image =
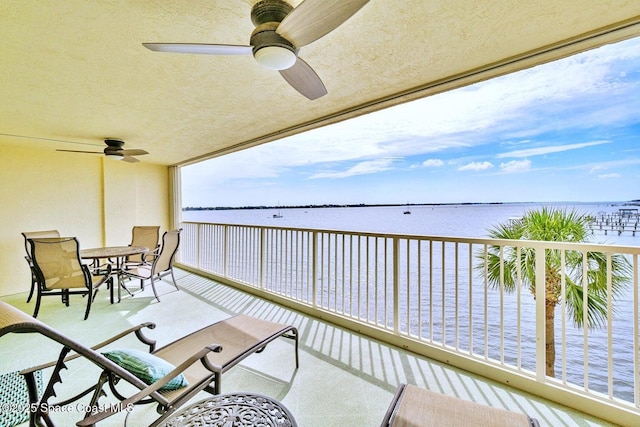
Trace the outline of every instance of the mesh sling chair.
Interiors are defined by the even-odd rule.
[[[24,238],[24,242],[26,254],[25,258],[29,266],[31,274],[31,286],[29,294],[27,299],[27,303],[29,303],[36,289],[37,279],[33,265],[31,250],[31,247],[28,241],[29,238],[43,238],[60,237],[60,234],[58,230],[43,230],[45,231],[23,232],[21,233]],[[63,297],[63,303],[64,301],[64,295]]]
[[[139,246],[148,248],[150,250],[145,254],[139,254],[127,256],[124,264],[132,266],[144,264],[149,264],[150,262],[146,260],[146,256],[157,254],[159,250],[159,226],[134,226],[132,229],[132,240],[129,246]]]
[[[453,427],[462,426],[521,427],[539,427],[538,421],[524,414],[496,408],[430,391],[408,384],[400,384],[384,417],[381,427],[432,427],[449,426]]]
[[[84,319],[88,318],[91,306],[100,285],[111,279],[111,267],[107,266],[99,275],[93,275],[89,267],[81,262],[78,240],[74,237],[27,239],[31,249],[33,268],[37,284],[36,306],[32,317],[37,317],[43,296],[58,295],[62,296],[64,304],[69,306],[69,296],[76,294],[83,295],[88,299]]]
[[[40,425],[55,426],[46,408],[68,406],[82,398],[92,395],[87,405],[71,405],[85,407],[88,411],[76,425],[81,426],[91,426],[133,405],[155,403],[160,416],[150,426],[158,425],[199,392],[204,391],[214,394],[220,394],[222,374],[253,353],[261,353],[270,342],[280,337],[294,340],[296,370],[299,366],[298,353],[298,332],[295,327],[244,315],[239,315],[217,322],[185,336],[161,348],[155,349],[155,342],[144,335],[143,330],[156,328],[154,323],[142,323],[118,334],[92,347],[85,346],[12,306],[0,300],[0,337],[8,333],[39,333],[60,344],[62,348],[56,361],[22,370],[29,392],[30,407],[36,408],[30,414],[30,426]],[[98,382],[68,398],[62,389],[62,370],[69,370],[67,376],[73,377],[73,359],[84,358],[102,369]],[[105,351],[100,349],[134,333],[142,344],[148,346],[149,353],[124,349]],[[42,370],[52,370],[41,396],[38,391],[35,373]],[[107,394],[103,389],[106,384],[120,404],[103,403],[99,400]],[[157,378],[149,378],[147,369],[142,369],[144,364],[155,370]]]
[[[140,279],[142,289],[144,289],[143,285],[145,280],[149,279],[151,284],[154,295],[157,301],[160,301],[154,282],[159,280],[166,275],[170,275],[175,288],[179,290],[174,276],[173,267],[174,259],[180,243],[180,234],[182,229],[164,232],[162,239],[162,245],[158,254],[145,254],[144,260],[151,264],[129,265],[125,265],[121,273],[127,277]]]

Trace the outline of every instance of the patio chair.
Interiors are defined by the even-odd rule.
[[[181,338],[159,349],[155,349],[155,342],[144,335],[143,328],[155,329],[155,323],[142,323],[118,334],[90,348],[68,337],[38,320],[31,317],[7,303],[0,301],[0,337],[7,333],[39,333],[62,345],[57,361],[22,370],[29,392],[30,407],[37,409],[30,411],[30,425],[54,425],[47,408],[68,406],[89,408],[83,419],[77,422],[77,426],[91,426],[133,405],[155,403],[160,417],[150,425],[156,426],[202,390],[214,394],[220,394],[222,374],[253,353],[261,353],[269,343],[280,337],[294,340],[296,370],[299,366],[298,351],[298,332],[295,327],[244,315],[238,315],[215,323]],[[62,371],[67,370],[73,378],[74,366],[69,362],[83,357],[103,370],[97,382],[86,389],[67,398],[62,390],[54,389],[62,380]],[[105,347],[133,333],[148,348],[148,352],[109,347]],[[36,371],[54,368],[40,396],[37,390]],[[103,404],[98,400],[105,396],[105,383],[120,404]],[[91,394],[88,405],[70,404]],[[54,398],[61,401],[51,403]],[[155,376],[148,375],[155,370]]]
[[[26,254],[25,258],[29,266],[31,274],[31,285],[29,294],[27,300],[28,304],[31,300],[36,288],[37,278],[33,266],[31,250],[30,244],[28,243],[27,239],[32,238],[41,238],[60,237],[60,234],[58,230],[43,230],[45,231],[24,232],[20,233],[23,235]],[[64,297],[63,300],[64,303]]]
[[[164,232],[162,239],[162,245],[158,254],[147,254],[144,259],[151,264],[125,265],[121,272],[126,277],[140,279],[141,288],[144,289],[144,280],[149,279],[151,284],[154,295],[157,301],[160,301],[154,282],[159,280],[166,275],[170,275],[175,288],[179,290],[174,276],[173,267],[174,259],[180,243],[180,234],[182,229]]]
[[[62,296],[64,304],[68,307],[70,295],[78,294],[87,297],[87,304],[84,319],[88,318],[91,306],[99,287],[111,279],[111,267],[107,266],[99,275],[94,275],[88,266],[82,263],[79,253],[79,243],[75,237],[59,237],[55,238],[28,238],[32,256],[33,270],[36,278],[37,288],[36,305],[34,310],[33,317],[37,317],[43,296],[58,295]]]
[[[434,392],[411,385],[400,384],[384,417],[381,427],[437,427],[441,426],[456,427],[470,426],[483,427],[539,427],[538,421],[524,414],[508,411],[453,397]]]
[[[125,260],[126,265],[134,266],[144,264],[150,264],[150,262],[145,259],[146,256],[158,254],[159,248],[159,226],[134,226],[132,229],[132,240],[129,246],[140,246],[148,248],[150,250],[145,254],[139,254],[127,256]]]

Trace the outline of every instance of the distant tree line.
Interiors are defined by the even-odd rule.
[[[414,203],[392,204],[366,204],[362,203],[358,204],[322,204],[318,205],[314,204],[304,205],[300,205],[254,206],[239,206],[231,207],[227,206],[209,207],[183,207],[183,211],[223,210],[236,210],[259,209],[302,209],[325,208],[339,208],[362,207],[385,207],[408,206],[435,206],[458,205],[473,205],[488,204],[495,205],[504,204],[500,202],[480,203],[470,202],[465,202],[461,203]]]

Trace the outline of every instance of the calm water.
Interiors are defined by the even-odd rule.
[[[551,204],[534,204],[530,203],[512,204],[410,206],[411,215],[404,215],[405,207],[312,208],[308,209],[195,211],[183,211],[183,221],[193,221],[251,225],[277,226],[351,231],[414,234],[430,236],[487,237],[487,230],[498,224],[506,222],[511,218],[522,216],[525,212],[545,206],[551,206],[593,215],[603,212],[614,213],[624,206],[622,202],[603,202],[576,204],[559,203]],[[618,367],[614,373],[614,396],[633,402],[633,321],[633,309],[632,294],[628,292],[617,299],[613,328],[617,333],[613,344],[616,359],[624,360],[623,368]],[[567,359],[578,362],[567,367],[569,379],[580,385],[584,375],[582,369],[582,356],[583,330],[569,327],[567,333],[569,343]],[[596,352],[595,357],[590,355],[589,371],[589,386],[607,394],[606,353]],[[619,236],[614,232],[607,235],[599,231],[594,233],[592,242],[632,246],[640,246],[640,233],[633,237],[629,231]],[[589,330],[589,347],[607,346],[607,331],[603,329]],[[532,346],[531,363],[535,364]],[[283,217],[274,218],[275,213]]]
[[[411,215],[403,215],[404,207],[313,208],[309,209],[262,209],[203,211],[185,211],[182,218],[186,221],[195,221],[238,224],[294,227],[352,231],[394,233],[440,236],[473,237],[487,237],[487,230],[497,224],[505,222],[510,218],[522,216],[526,211],[546,206],[552,206],[594,215],[600,212],[612,213],[623,207],[621,202],[604,202],[600,203],[568,204],[563,203],[549,204],[516,203],[510,204],[411,206]],[[629,233],[619,236],[615,233],[606,236],[599,231],[593,235],[593,242],[640,246],[640,233],[635,238]],[[272,218],[277,213],[282,214],[282,218]]]

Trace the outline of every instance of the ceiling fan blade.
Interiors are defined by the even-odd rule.
[[[128,156],[124,155],[126,156],[122,156],[122,161],[130,163],[135,163],[140,161],[138,159],[134,157]]]
[[[277,33],[294,44],[298,48],[304,46],[320,38],[333,30],[339,26],[353,15],[370,0],[305,0],[284,18],[276,30]]]
[[[127,149],[123,150],[120,150],[118,153],[124,156],[133,156],[149,154],[147,151],[139,149]]]
[[[74,150],[56,149],[56,151],[66,152],[79,153],[98,154],[103,154],[103,152],[85,151]]]
[[[314,100],[327,94],[327,91],[321,79],[309,65],[305,61],[298,57],[296,63],[290,68],[284,70],[280,70],[280,73],[285,80],[295,89],[310,100]]]
[[[153,51],[175,53],[201,54],[220,55],[252,55],[252,46],[235,45],[215,44],[171,43],[143,43],[143,46]]]

